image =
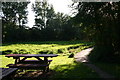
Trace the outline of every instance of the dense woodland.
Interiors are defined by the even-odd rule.
[[[120,30],[120,26],[119,28],[120,22],[120,2],[101,2],[97,3],[87,2],[79,2],[76,7],[74,1],[72,5],[72,8],[78,10],[77,14],[73,17],[66,15],[62,13],[55,13],[53,6],[49,4],[48,4],[46,0],[45,2],[36,2],[36,3],[32,5],[32,8],[35,13],[35,25],[31,28],[25,25],[27,22],[27,14],[28,16],[27,6],[30,2],[16,2],[12,3],[8,2],[2,2],[2,10],[3,14],[2,21],[2,37],[3,42],[11,42],[16,41],[14,42],[21,41],[50,41],[55,40],[53,41],[62,40],[79,40],[92,41],[95,43],[94,48],[91,55],[89,55],[91,61],[104,61],[119,62],[120,56]]]

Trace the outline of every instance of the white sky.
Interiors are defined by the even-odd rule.
[[[70,8],[67,6],[72,4],[72,0],[48,0],[49,3],[53,5],[55,12],[61,12],[66,14],[70,14],[71,8]]]
[[[72,4],[72,0],[46,0],[51,4],[52,4],[56,13],[59,12],[61,12],[65,14],[71,15],[72,13],[71,12],[71,8],[70,8],[67,6]],[[34,14],[31,10],[31,4],[33,3],[30,3],[28,6],[28,12],[29,10],[28,17],[28,24],[26,24],[30,27],[32,27],[34,24]],[[35,1],[33,0],[30,1],[33,2]]]

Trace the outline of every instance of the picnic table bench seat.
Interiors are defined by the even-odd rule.
[[[12,80],[12,75],[19,69],[15,68],[0,68],[0,71],[2,71],[1,79],[0,80],[9,80],[7,79]]]
[[[42,64],[40,63],[46,63],[44,61],[34,60],[26,60],[22,62],[18,62],[18,64],[22,64],[20,63],[25,64],[40,64],[38,63]],[[49,63],[53,61],[52,60],[48,60],[48,64],[51,64]]]
[[[10,67],[8,68],[12,68],[25,69],[36,69],[34,70],[39,69],[44,71],[42,72],[48,72],[49,70],[49,64],[48,64],[42,63],[44,64],[10,64],[6,65]]]

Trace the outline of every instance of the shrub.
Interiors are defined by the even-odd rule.
[[[6,50],[1,52],[3,53],[1,54],[10,54],[14,51],[10,50]]]
[[[37,53],[44,54],[48,54],[49,52],[49,50],[42,50],[44,51],[40,51]]]
[[[58,49],[58,53],[63,53],[64,51],[64,49]]]
[[[21,50],[17,49],[15,50],[14,50],[13,54],[30,54],[30,52],[28,52],[28,51],[24,49],[19,49]]]
[[[89,57],[90,61],[95,62],[113,62],[114,61],[113,57],[114,57],[112,49],[111,50],[109,46],[95,46],[94,48],[89,55]]]
[[[69,58],[73,58],[74,57],[74,53],[72,53],[67,57]]]

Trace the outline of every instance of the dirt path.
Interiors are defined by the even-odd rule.
[[[115,78],[115,77],[101,70],[101,69],[94,65],[90,63],[87,56],[93,48],[90,48],[83,50],[75,55],[74,57],[76,62],[80,62],[85,63],[83,64],[89,67],[98,73],[99,76],[104,79],[108,79],[109,77],[110,80]]]

